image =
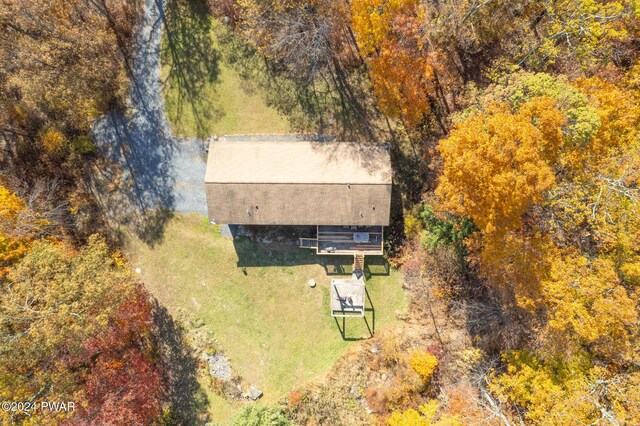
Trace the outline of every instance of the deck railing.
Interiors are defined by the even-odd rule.
[[[315,238],[299,238],[299,246],[300,248],[304,248],[317,249],[318,245],[318,240]]]

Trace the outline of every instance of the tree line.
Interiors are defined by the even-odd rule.
[[[74,401],[74,410],[2,410],[0,423],[14,424],[149,424],[158,420],[166,406],[167,375],[159,355],[159,346],[153,322],[153,304],[143,285],[135,279],[106,227],[86,179],[102,160],[90,137],[90,126],[97,117],[113,109],[124,109],[129,88],[129,62],[140,4],[134,1],[106,0],[25,2],[8,0],[0,7],[0,300],[0,399],[6,402]]]

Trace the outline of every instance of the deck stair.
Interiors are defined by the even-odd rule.
[[[365,256],[363,254],[357,253],[354,256],[353,270],[354,272],[358,271],[362,272],[364,269],[364,260]]]

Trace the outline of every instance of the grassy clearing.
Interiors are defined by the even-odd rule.
[[[170,80],[164,87],[164,92],[167,112],[175,134],[181,137],[197,136],[204,138],[211,134],[221,135],[226,134],[285,133],[291,131],[288,121],[275,110],[267,105],[263,93],[260,89],[251,87],[232,69],[222,63],[217,81],[204,84],[200,95],[203,99],[201,103],[196,105],[181,101],[177,85]],[[198,112],[205,118],[200,125],[196,118]]]
[[[291,131],[291,127],[287,119],[267,103],[265,90],[253,83],[251,79],[243,78],[232,65],[233,57],[229,51],[232,47],[228,41],[230,36],[221,24],[209,18],[211,24],[205,28],[207,32],[205,38],[199,37],[195,38],[208,45],[205,50],[209,52],[208,64],[198,63],[190,63],[188,59],[176,66],[170,51],[167,47],[163,50],[161,75],[164,82],[163,90],[167,115],[175,134],[182,137],[196,136],[204,138],[212,134],[286,133]],[[184,60],[180,56],[189,52],[177,52],[178,60]],[[260,72],[260,67],[255,67],[254,72]],[[165,47],[168,42],[165,34]]]
[[[131,240],[128,249],[134,266],[142,268],[142,277],[148,288],[171,312],[204,323],[204,327],[213,333],[219,346],[229,357],[234,367],[246,382],[253,384],[264,390],[266,403],[276,401],[290,390],[327,370],[352,342],[343,340],[334,320],[328,312],[329,278],[320,262],[327,259],[296,247],[265,247],[246,239],[234,241],[221,236],[219,226],[210,225],[199,214],[175,217],[166,228],[164,242],[151,249],[136,238]],[[372,276],[366,285],[375,308],[375,330],[396,321],[395,314],[407,308],[399,274],[392,270],[389,276]],[[357,338],[368,335],[362,319],[349,319],[346,323],[346,337]],[[235,408],[217,398],[212,400],[212,412],[218,417],[224,412],[230,414]],[[253,264],[268,265],[243,269],[237,266],[238,254]],[[314,289],[307,287],[308,278],[314,278],[319,285]],[[351,259],[344,258],[342,263],[350,265]]]
[[[331,134],[345,140],[364,141],[387,141],[390,137],[388,123],[377,110],[364,69],[339,72],[343,79],[337,77],[338,71],[332,67],[323,70],[322,77],[310,82],[292,78],[286,70],[276,63],[269,62],[239,35],[208,15],[205,9],[194,7],[192,2],[169,2],[161,55],[163,87],[167,115],[176,136],[195,136],[205,138],[212,134],[309,133]]]

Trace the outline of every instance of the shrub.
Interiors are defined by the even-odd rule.
[[[383,414],[387,412],[387,406],[388,402],[386,393],[382,390],[375,387],[368,387],[365,393],[365,399],[366,403],[370,410],[376,413]]]
[[[43,133],[41,140],[44,147],[48,153],[53,153],[61,151],[64,146],[66,142],[64,136],[59,132],[53,129],[49,129]]]
[[[288,426],[292,424],[287,418],[282,407],[277,406],[255,405],[248,405],[243,408],[234,418],[232,422],[232,426]]]
[[[421,232],[423,228],[423,225],[420,219],[415,216],[411,214],[406,214],[404,222],[404,232],[407,239],[411,240]]]
[[[419,412],[413,409],[409,409],[403,412],[394,412],[388,420],[388,426],[462,426],[458,416],[454,415],[443,414],[436,420],[438,410],[440,408],[436,400],[432,400],[428,403],[423,405],[418,408]]]
[[[410,409],[403,412],[394,412],[388,420],[389,426],[429,426],[429,422],[421,416],[419,412],[413,409]]]
[[[410,362],[411,367],[426,381],[430,379],[434,372],[438,364],[436,357],[425,351],[415,351],[412,356]]]
[[[289,407],[295,407],[302,402],[304,396],[302,392],[299,390],[295,390],[290,392],[288,400]]]
[[[92,140],[90,136],[86,135],[81,135],[72,139],[71,144],[73,150],[79,154],[84,155],[96,152],[96,147]]]
[[[472,234],[475,229],[474,223],[469,218],[463,218],[452,215],[447,215],[443,218],[438,216],[432,206],[424,204],[420,216],[424,225],[424,230],[420,235],[420,242],[422,246],[432,251],[442,245],[453,245],[461,255],[467,254],[463,243],[466,238]]]

